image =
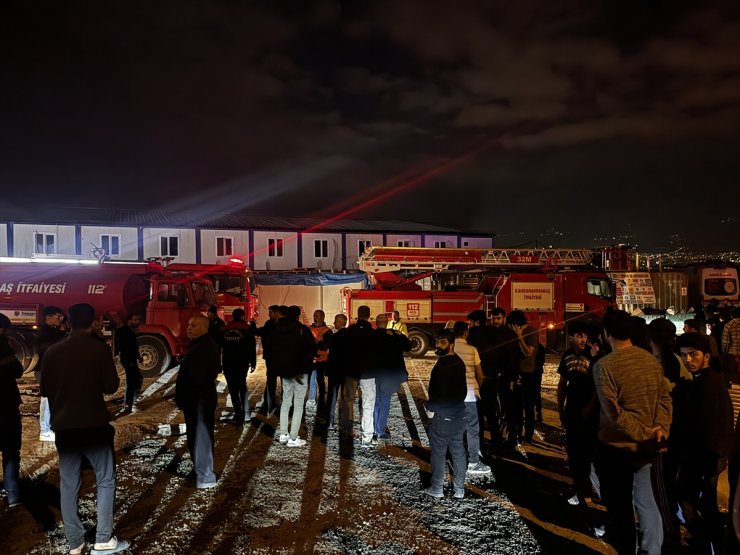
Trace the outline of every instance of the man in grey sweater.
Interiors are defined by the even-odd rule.
[[[613,352],[599,360],[593,368],[594,381],[600,406],[599,439],[597,468],[601,484],[602,498],[606,505],[610,523],[607,533],[618,554],[635,554],[637,539],[633,506],[637,509],[640,519],[641,538],[640,553],[660,555],[663,537],[662,520],[651,486],[650,471],[667,438],[672,416],[672,408],[668,382],[664,376],[660,365],[652,354],[632,344],[630,315],[622,311],[613,311],[606,314],[603,321],[606,338]]]

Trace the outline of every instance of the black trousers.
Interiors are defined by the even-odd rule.
[[[573,480],[575,493],[582,499],[592,497],[593,489],[590,476],[591,472],[591,466],[594,460],[598,426],[591,421],[583,421],[579,415],[566,415],[565,431],[566,435],[566,451],[571,474]]]
[[[137,396],[141,388],[143,382],[143,378],[137,362],[133,362],[121,363],[124,368],[126,377],[125,398],[125,405],[132,407]]]
[[[717,484],[719,475],[727,465],[727,460],[709,452],[692,452],[682,457],[677,480],[677,493],[686,523],[687,528],[692,536],[692,553],[711,553],[711,546],[714,545],[716,553],[720,551],[722,528],[721,518],[717,502]]]
[[[266,384],[263,396],[263,406],[267,408],[268,412],[271,411],[278,406],[276,394],[277,392],[277,382],[278,376],[276,371],[271,366],[269,362],[266,361]]]
[[[517,428],[519,437],[523,437],[526,441],[532,441],[535,429],[535,406],[538,393],[538,376],[534,373],[521,373],[521,385],[519,389],[520,393],[521,411],[519,414],[519,425]],[[522,425],[523,423],[524,432],[522,436]]]
[[[480,409],[481,418],[479,418],[481,445],[483,446],[484,442],[484,430],[486,423],[490,434],[492,448],[496,448],[500,446],[503,441],[502,437],[506,429],[505,422],[502,430],[501,411],[498,392],[498,380],[491,378],[486,378],[480,386],[481,401],[479,405]]]
[[[232,404],[237,418],[242,417],[250,410],[246,378],[247,379],[248,368],[244,367],[240,368],[228,368],[224,367],[223,372],[226,379]]]

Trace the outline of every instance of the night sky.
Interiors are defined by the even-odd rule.
[[[740,250],[740,3],[631,0],[600,2],[397,0],[365,2],[128,1],[48,2],[3,2],[0,8],[0,208],[39,206],[40,213],[55,205],[168,209],[172,211],[334,217],[419,221],[496,233],[498,246],[542,244],[581,246],[629,241],[648,251],[678,244],[709,251]]]

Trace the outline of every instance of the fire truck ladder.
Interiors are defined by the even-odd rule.
[[[441,249],[394,247],[371,247],[358,260],[359,268],[367,273],[396,272],[405,270],[438,272],[454,269],[521,268],[542,268],[549,270],[565,267],[586,266],[592,263],[593,252],[589,249],[551,249],[545,248],[523,249]]]

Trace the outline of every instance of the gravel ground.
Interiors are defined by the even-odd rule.
[[[486,461],[493,466],[493,475],[468,481],[465,500],[453,500],[449,490],[443,501],[432,500],[421,494],[429,479],[429,451],[423,402],[434,357],[418,360],[408,360],[410,380],[393,398],[389,423],[393,438],[370,450],[342,442],[309,412],[302,436],[310,438],[307,447],[293,450],[272,441],[278,417],[257,415],[243,428],[219,421],[216,426],[215,467],[220,482],[215,490],[196,490],[187,477],[192,467],[182,432],[183,417],[172,401],[176,368],[157,379],[145,379],[145,399],[139,403],[139,412],[115,420],[118,474],[115,526],[117,535],[132,540],[132,553],[180,554],[185,553],[356,553],[360,554],[451,553],[481,554],[516,553],[608,553],[610,548],[592,536],[579,510],[565,503],[570,485],[562,447],[563,435],[554,412],[555,358],[549,359],[543,381],[545,415],[534,444],[504,457]],[[67,548],[59,511],[57,457],[53,444],[38,442],[38,398],[33,391],[24,391],[22,471],[25,491],[25,506],[12,510],[0,508],[0,553],[63,553]],[[79,505],[90,539],[94,538],[95,506],[94,475],[85,469]],[[259,402],[264,386],[264,368],[260,366],[248,379],[253,407]],[[227,416],[232,410],[222,381],[218,413]],[[119,408],[123,390],[109,399],[112,412]]]

